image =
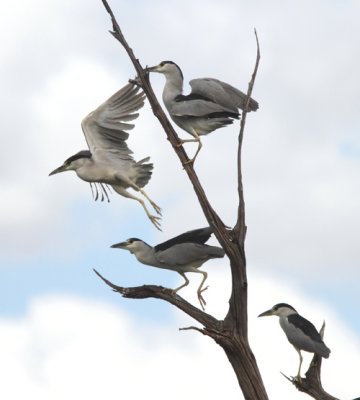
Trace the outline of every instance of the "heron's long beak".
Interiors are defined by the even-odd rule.
[[[67,170],[65,165],[63,165],[59,167],[52,171],[49,175],[50,176],[58,173],[63,172]]]
[[[151,67],[147,67],[146,70],[148,72],[158,72],[157,70],[159,66],[160,65],[158,65]]]
[[[109,247],[114,248],[126,249],[127,245],[127,242],[119,242],[121,243],[114,244]]]
[[[272,316],[273,314],[273,312],[271,308],[270,310],[268,310],[258,315],[258,317],[268,316]]]
[[[67,171],[66,166],[67,165],[62,165],[58,168],[54,169],[54,171],[50,172],[49,176],[57,174],[61,172]]]

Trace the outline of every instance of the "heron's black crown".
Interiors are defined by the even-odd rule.
[[[279,303],[273,306],[274,311],[275,310],[277,310],[282,307],[290,308],[291,309],[297,313],[297,311],[290,305],[286,303]]]
[[[88,150],[82,150],[67,159],[64,164],[70,164],[74,161],[78,159],[85,158],[91,158],[92,156],[91,152]]]
[[[166,60],[168,61],[163,61],[159,64],[162,66],[166,64],[170,64],[175,65],[178,69],[181,75],[182,79],[184,79],[183,74],[181,69],[175,62],[171,61],[170,61]]]
[[[142,242],[143,242],[141,239],[137,238],[130,238],[126,240],[128,241],[126,242],[132,243],[137,241]]]

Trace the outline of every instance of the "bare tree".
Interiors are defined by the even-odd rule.
[[[95,271],[101,279],[115,291],[127,298],[157,298],[168,302],[180,309],[202,325],[201,328],[193,326],[184,329],[192,329],[210,337],[223,348],[233,368],[245,399],[250,400],[267,400],[268,398],[256,360],[248,341],[248,323],[247,312],[248,284],[246,270],[246,261],[244,245],[246,233],[244,200],[242,180],[241,159],[241,151],[248,106],[256,76],[260,59],[260,51],[256,30],[257,54],[254,70],[248,88],[246,105],[242,114],[238,142],[238,159],[237,163],[238,179],[238,207],[237,220],[233,229],[227,228],[209,202],[191,163],[186,163],[189,159],[183,147],[179,146],[180,142],[177,135],[158,102],[149,82],[148,76],[125,39],[111,9],[106,0],[102,0],[107,11],[111,17],[113,30],[109,32],[119,41],[126,51],[135,68],[138,77],[139,83],[146,94],[151,105],[154,114],[160,122],[174,150],[182,164],[192,184],[204,214],[216,237],[226,254],[230,262],[232,281],[232,291],[229,303],[229,311],[223,320],[219,320],[194,306],[172,291],[161,286],[149,285],[127,288],[115,285]],[[321,358],[315,355],[305,378],[300,382],[291,378],[287,378],[300,390],[319,400],[333,400],[336,398],[329,395],[322,389],[320,377],[321,365]]]

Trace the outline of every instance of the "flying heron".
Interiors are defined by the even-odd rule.
[[[149,181],[152,174],[153,166],[148,157],[136,162],[131,155],[132,153],[126,142],[129,136],[128,131],[134,128],[134,124],[128,123],[139,117],[136,111],[143,107],[145,95],[138,87],[131,84],[127,84],[96,109],[84,118],[81,124],[89,149],[83,150],[68,158],[64,163],[48,175],[53,175],[61,172],[74,170],[79,178],[90,183],[91,190],[95,184],[96,195],[93,191],[94,200],[98,199],[98,185],[102,194],[102,201],[105,195],[109,201],[107,190],[109,185],[116,192],[122,196],[136,200],[141,204],[150,220],[156,228],[160,230],[160,217],[150,214],[143,199],[132,194],[126,189],[130,188],[141,193],[154,209],[158,215],[161,215],[161,209],[146,193],[143,188]]]

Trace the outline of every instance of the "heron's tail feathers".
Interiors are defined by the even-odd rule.
[[[136,161],[135,167],[137,171],[137,177],[136,184],[141,188],[143,188],[149,181],[151,177],[153,168],[153,164],[151,163],[147,163],[150,159],[150,157],[147,157],[143,159],[137,162]]]
[[[318,349],[320,350],[316,353],[325,358],[329,358],[330,352],[331,352],[329,348],[323,343],[322,344],[321,349]]]
[[[204,246],[207,246],[207,251],[210,256],[211,254],[211,258],[222,258],[225,256],[225,252],[224,251],[221,247],[206,245]]]

